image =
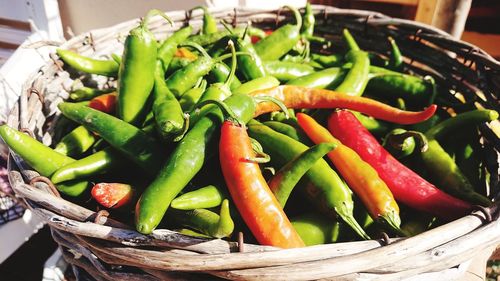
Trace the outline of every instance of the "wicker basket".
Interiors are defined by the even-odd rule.
[[[54,238],[61,247],[66,260],[81,270],[78,276],[84,279],[90,276],[98,280],[144,280],[175,279],[202,280],[223,278],[241,280],[304,280],[327,278],[331,280],[376,279],[397,280],[427,272],[445,272],[448,280],[465,272],[461,265],[482,251],[500,243],[500,227],[496,207],[476,211],[470,215],[410,238],[341,243],[286,250],[248,244],[241,241],[208,240],[188,237],[169,230],[160,229],[147,236],[135,232],[131,227],[64,200],[35,172],[28,169],[16,155],[11,154],[9,161],[9,179],[17,195],[50,226]],[[404,55],[407,70],[422,75],[431,74],[438,83],[449,90],[439,97],[442,106],[451,107],[457,112],[469,110],[476,104],[498,110],[498,99],[496,94],[500,89],[500,63],[475,46],[455,40],[445,33],[428,26],[405,20],[390,18],[378,13],[354,10],[344,10],[323,6],[313,6],[317,16],[316,31],[336,42],[340,40],[340,32],[345,26],[350,29],[363,49],[379,53],[386,53],[390,47],[385,42],[386,35],[396,38]],[[63,70],[61,61],[54,55],[41,69],[27,80],[22,94],[8,121],[11,126],[26,130],[49,146],[54,124],[58,117],[57,104],[66,98],[76,78],[91,80],[101,88],[116,82],[97,77],[78,77]],[[124,39],[129,30],[137,25],[138,20],[132,20],[109,28],[101,29],[75,37],[64,43],[62,47],[75,50],[84,55],[93,56],[121,52]],[[277,11],[261,11],[245,9],[213,11],[215,17],[237,24],[252,22],[256,25],[275,28],[277,23],[291,20],[291,16]],[[488,126],[484,125],[480,128],[489,157],[484,161],[493,172],[489,185],[496,194],[498,183],[498,169],[497,152],[500,148],[499,140]],[[201,16],[188,19],[186,12],[172,12],[168,15],[175,21],[177,26],[188,23],[198,29],[201,25]],[[166,25],[162,19],[154,18],[149,26],[160,40],[176,29]],[[458,102],[457,94],[463,96],[467,103]]]

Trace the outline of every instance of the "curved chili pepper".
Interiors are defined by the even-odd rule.
[[[300,29],[302,25],[302,19],[300,13],[296,8],[289,6],[284,6],[292,11],[294,15],[296,21],[295,25],[289,24],[284,25],[277,29],[271,34],[266,37],[255,44],[255,49],[257,53],[264,61],[269,60],[277,60],[281,57],[287,53],[296,45],[300,38]]]
[[[54,149],[58,153],[69,156],[76,156],[80,155],[85,152],[94,144],[97,139],[95,135],[83,126],[79,126],[73,130],[62,138],[60,142],[58,142]]]
[[[87,73],[102,75],[107,76],[117,76],[119,68],[119,64],[112,60],[99,60],[86,57],[74,52],[68,50],[58,49],[55,51],[62,60],[73,68],[80,71]]]
[[[223,82],[227,80],[231,71],[231,70],[225,63],[221,62],[218,63],[217,62],[209,73],[207,77],[207,80],[211,83],[219,83]],[[239,80],[237,76],[234,76],[231,83],[230,84],[230,89],[233,90],[237,88],[242,84],[240,80]]]
[[[340,226],[339,222],[333,222],[318,215],[314,213],[308,213],[291,219],[292,225],[304,242],[306,246],[325,244],[329,243],[336,242],[339,237]]]
[[[178,210],[173,209],[169,211],[169,216],[175,221],[185,227],[191,228],[201,233],[210,237],[217,238],[229,237],[234,230],[234,223],[230,215],[229,202],[226,198],[221,204],[220,213],[218,214],[206,209],[198,209],[186,211]]]
[[[347,72],[346,70],[340,68],[334,67],[336,68],[329,68],[314,72],[310,74],[291,80],[286,83],[287,85],[291,85],[304,87],[322,89],[326,88],[331,89],[337,87],[343,80]]]
[[[213,34],[218,32],[217,23],[217,22],[214,17],[213,17],[205,6],[198,6],[196,7],[191,9],[190,11],[191,15],[193,11],[197,9],[202,9],[203,11],[203,24],[202,28],[200,32],[201,35]]]
[[[340,85],[335,88],[336,91],[347,94],[351,96],[361,96],[366,87],[369,80],[369,73],[370,61],[366,52],[362,51],[355,51],[351,50],[346,56],[347,60],[352,63],[352,67],[348,71],[344,79]]]
[[[342,33],[343,37],[342,37],[347,46],[349,51],[360,51],[360,48],[350,32],[349,31],[348,29],[344,28]]]
[[[157,44],[153,33],[147,28],[147,24],[151,16],[156,15],[160,15],[166,19],[170,24],[174,23],[162,12],[158,10],[151,10],[141,22],[139,26],[131,30],[124,44],[124,50],[118,78],[118,116],[126,122],[133,124],[138,124],[145,115],[146,103],[154,84],[155,65],[157,57]]]
[[[175,209],[184,210],[190,210],[204,208],[211,208],[219,206],[222,202],[227,196],[224,191],[220,188],[214,185],[209,185],[193,191],[185,193],[177,197],[172,201],[170,206]]]
[[[82,87],[72,91],[69,95],[69,99],[72,100],[76,102],[80,101],[89,100],[96,97],[116,91],[116,89],[112,88],[102,90],[93,88],[86,87]]]
[[[334,67],[338,67],[345,63],[344,58],[344,56],[340,54],[335,54],[325,55],[313,53],[310,55],[312,61],[319,63],[322,67],[329,68]]]
[[[361,237],[365,239],[369,239],[369,237],[353,217],[353,202],[351,192],[347,186],[325,160],[319,159],[307,172],[304,177],[305,185],[304,189],[305,193],[311,201],[315,203],[315,206],[321,210],[330,212],[333,211],[337,214]],[[271,157],[272,163],[279,166],[283,166],[297,156],[306,151],[308,147],[301,143],[287,136],[274,131],[268,127],[261,124],[255,120],[251,120],[248,125],[249,135],[257,140]]]
[[[314,34],[315,17],[310,3],[308,2],[307,1],[305,8],[302,25],[301,28],[301,35],[307,38],[308,37],[312,37]]]
[[[435,138],[439,139],[454,131],[463,129],[466,126],[472,126],[477,125],[481,123],[488,122],[498,119],[499,115],[495,110],[479,109],[459,114],[451,118],[445,120],[435,125],[431,128],[425,132],[426,138]]]
[[[199,85],[185,92],[181,98],[179,99],[179,103],[181,107],[184,112],[190,112],[194,109],[196,104],[199,100],[204,92],[205,92],[207,84],[207,80],[202,80]]]
[[[400,231],[399,227],[401,222],[399,215],[399,208],[390,190],[382,179],[378,176],[377,171],[364,161],[360,157],[354,150],[344,145],[338,140],[330,134],[328,130],[317,123],[314,119],[303,113],[298,113],[297,118],[299,125],[312,140],[316,144],[327,142],[336,144],[336,148],[328,153],[328,156],[336,168],[347,182],[350,188],[354,191],[364,204],[373,219],[397,231]]]
[[[392,37],[388,37],[388,40],[391,46],[391,50],[389,63],[388,65],[390,69],[398,71],[401,71],[403,67],[403,59],[399,48],[396,42]]]
[[[178,194],[201,169],[205,160],[206,154],[210,151],[209,144],[216,129],[217,122],[222,120],[221,112],[216,108],[202,118],[192,127],[178,144],[163,167],[161,169],[156,178],[146,189],[143,193],[136,206],[135,219],[137,232],[148,234],[152,232],[160,222],[167,209],[171,202]],[[250,119],[255,109],[255,103],[253,99],[246,95],[233,95],[224,101],[238,116],[242,120],[246,121]]]
[[[281,83],[275,77],[271,76],[265,76],[260,78],[259,78],[246,82],[242,84],[237,88],[233,90],[234,95],[235,94],[249,94],[254,91],[259,90],[261,90],[271,88],[279,85]]]
[[[164,41],[158,49],[157,57],[162,63],[164,72],[168,69],[171,62],[173,58],[179,44],[183,42],[191,35],[192,31],[192,26],[187,26],[180,29],[175,32]]]
[[[189,126],[185,120],[188,120],[188,116],[185,116],[179,102],[167,86],[164,79],[164,73],[162,63],[158,59],[154,75],[153,102],[152,111],[154,115],[155,123],[159,133],[164,140],[177,142],[182,138]]]
[[[422,133],[414,131],[408,131],[404,129],[400,128],[396,128],[387,134],[384,139],[383,144],[384,148],[394,156],[395,158],[400,159],[406,157],[410,155],[414,152],[417,147],[416,139],[418,141],[419,147],[421,152],[428,150],[428,145],[426,137]]]
[[[287,201],[293,189],[305,173],[321,158],[331,151],[336,148],[336,145],[332,143],[323,143],[311,147],[289,162],[285,165],[268,181],[269,187],[282,207],[284,208]]]
[[[361,158],[372,166],[377,172],[380,177],[387,185],[393,194],[396,200],[415,209],[430,213],[443,218],[451,219],[459,217],[466,213],[471,209],[471,205],[461,200],[451,196],[445,193],[426,181],[414,172],[402,164],[389,154],[349,111],[341,110],[332,113],[328,121],[328,127],[330,132],[345,145],[354,150]]]
[[[7,145],[27,163],[42,176],[49,177],[58,169],[66,165],[75,161],[74,159],[59,153],[27,135],[5,125],[1,125],[0,128],[0,136]],[[72,181],[56,185],[57,189],[66,195],[73,197],[79,196],[85,192],[89,185],[88,181]]]
[[[279,86],[277,87],[255,91],[249,94],[252,96],[271,96],[283,102],[286,107],[294,109],[313,108],[344,108],[354,110],[374,117],[375,118],[401,124],[412,124],[424,121],[431,117],[437,109],[437,105],[432,105],[423,111],[417,112],[403,111],[380,102],[370,99],[362,97],[350,96],[337,92],[319,89],[312,89],[294,86]],[[276,105],[268,102],[258,103],[254,116],[258,116],[262,114],[278,110]]]
[[[243,219],[259,243],[263,245],[277,246],[283,248],[290,248],[303,247],[304,243],[291,224],[276,198],[272,193],[262,175],[259,165],[249,159],[256,157],[245,127],[230,121],[225,121],[222,126],[219,147],[219,156],[221,160],[221,166],[223,174],[231,196]]]
[[[113,93],[105,94],[96,97],[91,100],[88,106],[92,108],[109,114],[113,114],[114,113],[116,108],[117,95],[114,91]]]
[[[272,76],[283,82],[292,80],[314,73],[315,69],[310,65],[291,62],[281,61],[265,61],[264,64],[265,71],[271,76]]]
[[[136,163],[148,173],[154,175],[156,171],[155,167],[159,167],[163,162],[163,149],[156,140],[150,137],[144,132],[130,124],[110,115],[85,106],[69,103],[61,103],[57,106],[65,116],[70,119],[85,126],[88,129],[96,133],[132,161]]]
[[[86,178],[104,173],[114,168],[120,167],[124,162],[123,157],[113,147],[107,147],[100,151],[81,159],[66,164],[57,169],[51,176],[51,181],[55,184],[71,180]]]

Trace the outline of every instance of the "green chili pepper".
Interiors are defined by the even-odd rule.
[[[255,44],[255,49],[262,60],[277,60],[281,57],[287,53],[296,45],[300,38],[300,29],[302,25],[302,19],[300,13],[296,8],[289,6],[284,6],[292,11],[295,17],[296,22],[295,25],[289,24],[284,25],[277,29],[271,34]]]
[[[180,29],[175,32],[163,42],[161,46],[158,48],[158,52],[157,57],[162,63],[164,72],[168,69],[171,62],[173,58],[179,44],[184,42],[192,33],[192,26],[187,26]]]
[[[195,124],[178,144],[170,156],[166,163],[161,169],[157,177],[148,187],[143,193],[137,204],[136,211],[136,229],[141,233],[147,234],[152,232],[154,228],[158,225],[171,202],[177,195],[201,169],[205,160],[206,154],[211,150],[208,146],[219,124],[223,120],[222,115],[219,109],[214,109]],[[256,106],[254,100],[250,97],[246,95],[236,95],[234,94],[224,101],[238,116],[242,120],[247,121],[252,118]]]
[[[305,11],[301,28],[301,35],[307,38],[307,37],[311,37],[314,35],[314,31],[315,19],[314,14],[312,10],[311,3],[307,2],[305,7]]]
[[[378,120],[355,111],[351,111],[362,124],[365,128],[369,130],[371,133],[377,136],[382,136],[388,133],[389,129],[392,128],[390,124],[381,120]]]
[[[202,95],[205,91],[206,90],[207,82],[206,80],[201,80],[200,84],[193,88],[185,92],[181,98],[179,99],[179,103],[181,107],[184,112],[190,112],[194,109],[196,104],[199,100]]]
[[[268,181],[269,187],[282,207],[284,207],[293,189],[305,173],[320,159],[337,146],[332,143],[320,143],[322,144],[315,145],[307,149],[285,165]]]
[[[164,153],[162,148],[158,142],[141,130],[128,123],[108,114],[98,111],[88,107],[70,103],[61,103],[57,106],[65,116],[74,121],[83,125],[88,129],[96,133],[128,158],[137,164],[149,174],[154,175],[163,162],[163,157]]]
[[[329,210],[334,211],[363,238],[368,239],[369,238],[353,217],[353,207],[352,194],[349,189],[333,169],[331,169],[327,162],[320,158],[309,170],[303,178],[308,182],[305,188],[307,196],[320,207],[324,207]],[[280,166],[284,165],[301,153],[307,150],[308,147],[297,141],[285,135],[278,133],[254,120],[248,123],[248,130],[250,137],[255,138],[262,146],[265,152],[271,156],[271,161]]]
[[[167,70],[166,75],[169,76],[176,72],[176,71],[185,67],[192,63],[194,60],[190,58],[180,57],[173,57],[171,61]]]
[[[183,226],[191,228],[211,237],[218,238],[229,237],[234,230],[234,223],[230,215],[229,202],[226,198],[222,203],[219,215],[211,211],[204,209],[197,209],[188,211],[184,211],[172,209],[169,213],[173,219]]]
[[[217,23],[217,22],[214,17],[213,17],[205,6],[198,6],[190,10],[191,14],[194,10],[198,9],[202,9],[204,14],[203,17],[203,26],[200,33],[201,34],[203,35],[216,33],[218,32]]]
[[[174,23],[162,12],[158,10],[151,10],[141,22],[139,26],[131,30],[124,44],[124,50],[118,78],[119,83],[118,90],[118,116],[123,120],[132,124],[138,124],[145,115],[146,103],[154,84],[155,65],[157,57],[157,44],[153,33],[147,29],[147,24],[150,17],[154,15],[160,15],[166,19],[170,24]]]
[[[194,237],[203,238],[211,238],[210,236],[194,231],[190,229],[184,228],[180,229],[175,229],[175,231],[181,234]]]
[[[101,75],[108,76],[115,76],[118,74],[119,64],[112,60],[100,60],[89,58],[68,50],[58,49],[56,51],[59,56],[62,60],[73,68],[80,71],[88,73]]]
[[[294,126],[290,124],[287,124],[283,122],[275,121],[267,121],[262,123],[275,131],[288,136],[308,146],[312,146],[313,144],[307,136],[301,129]]]
[[[311,59],[316,62],[320,64],[322,66],[328,68],[332,67],[336,67],[343,66],[341,65],[345,62],[344,57],[344,56],[340,54],[336,54],[324,55],[314,53],[312,54],[311,55]]]
[[[336,91],[344,93],[349,95],[356,96],[360,96],[364,91],[366,87],[369,80],[370,61],[366,52],[362,51],[355,51],[351,50],[346,56],[347,60],[352,63],[352,67],[350,68],[341,84],[335,88]]]
[[[264,77],[258,78],[244,83],[233,91],[233,94],[247,94],[257,90],[260,90],[277,86],[279,86],[280,82],[275,77],[271,76],[266,76]]]
[[[390,69],[397,71],[402,71],[403,65],[403,59],[399,48],[396,42],[392,37],[388,37],[388,40],[391,45],[391,51],[389,63],[388,65]]]
[[[288,82],[286,81],[292,80],[314,73],[315,71],[313,67],[309,65],[291,62],[275,61],[265,61],[264,66],[266,71],[269,75],[274,77],[283,82]]]
[[[209,185],[193,191],[185,193],[179,196],[173,200],[170,206],[175,209],[184,210],[191,210],[205,208],[211,208],[219,206],[222,203],[223,199],[228,198],[228,195],[220,188],[214,185]]]
[[[235,41],[235,46],[237,51],[247,53],[250,55],[248,56],[238,56],[238,69],[247,81],[263,77],[267,75],[262,60],[251,42],[248,42],[236,36],[231,36],[231,40]]]
[[[59,153],[27,135],[9,127],[5,124],[0,127],[0,135],[4,142],[29,165],[41,175],[49,178],[56,170],[66,165],[75,161],[74,159]],[[82,194],[88,188],[89,183],[85,181],[71,181],[56,186],[59,191],[71,197],[76,197]]]
[[[153,91],[154,95],[154,98],[152,110],[157,128],[163,139],[167,141],[179,141],[183,136],[189,126],[185,122],[188,117],[184,115],[178,100],[176,98],[170,91],[167,86],[164,79],[164,72],[162,64],[160,60],[158,60],[156,66],[156,70],[154,74],[154,80],[155,82]]]
[[[448,119],[443,121],[426,131],[425,134],[428,138],[441,138],[446,136],[451,132],[462,129],[466,126],[476,125],[481,123],[488,122],[498,119],[499,115],[495,110],[479,109],[460,114]]]
[[[325,89],[323,88],[331,89],[337,87],[343,80],[347,72],[340,68],[328,68],[323,70],[311,73],[311,74],[303,76],[287,82],[286,85],[292,85],[305,87],[312,88]]]
[[[97,138],[94,134],[82,126],[79,126],[73,130],[61,139],[61,141],[55,146],[54,150],[59,153],[69,156],[76,156],[80,155],[88,150],[95,142]]]
[[[209,82],[214,83],[218,83],[223,82],[227,80],[231,70],[225,63],[221,62],[215,64],[213,68],[209,73],[207,78]],[[231,83],[230,84],[230,89],[233,90],[237,88],[241,85],[241,81],[239,80],[237,76],[234,76]]]
[[[93,88],[86,87],[82,87],[73,91],[69,94],[69,98],[74,101],[79,101],[90,100],[95,97],[116,91],[116,89],[112,88],[102,90]]]
[[[428,149],[427,139],[422,133],[414,131],[408,131],[404,129],[400,128],[396,128],[387,134],[384,139],[383,144],[384,148],[392,154],[396,159],[401,159],[410,155],[414,152],[417,147],[419,147],[421,152],[423,152]]]
[[[336,242],[339,237],[340,224],[336,221],[333,222],[316,214],[312,213],[308,213],[292,219],[291,220],[292,225],[304,242],[306,246],[325,244],[329,243]]]
[[[104,149],[86,157],[67,164],[61,167],[54,172],[51,177],[51,181],[55,184],[71,180],[86,178],[104,173],[123,164],[123,159],[120,153],[119,153],[111,147],[108,147]]]

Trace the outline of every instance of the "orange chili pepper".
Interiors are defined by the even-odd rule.
[[[186,58],[191,60],[195,60],[197,59],[197,55],[192,52],[186,48],[185,48],[182,47],[177,49],[174,55],[176,57],[182,58]]]
[[[250,159],[255,158],[255,154],[252,148],[251,142],[244,125],[239,125],[231,121],[225,121],[222,126],[219,147],[219,151],[221,162],[221,167],[229,192],[243,219],[259,243],[263,245],[269,245],[284,248],[293,248],[305,246],[303,241],[293,227],[262,175],[259,165]]]
[[[354,110],[374,117],[375,118],[401,124],[415,124],[427,120],[435,113],[437,106],[433,104],[423,111],[418,112],[404,111],[375,100],[363,97],[351,96],[338,92],[321,89],[314,89],[296,86],[286,85],[255,91],[249,94],[252,96],[270,96],[282,101],[287,108],[296,109],[300,109],[307,108],[311,109],[330,108],[342,108]],[[267,113],[279,110],[279,108],[276,104],[269,102],[263,102],[258,104],[255,112],[254,117]]]
[[[366,162],[352,149],[342,144],[339,140],[332,136],[329,130],[317,123],[312,117],[299,112],[296,116],[300,126],[313,142],[317,144],[327,142],[334,143],[338,146],[327,154],[329,158],[346,181],[351,189],[355,192],[364,204],[373,219],[382,223],[399,232],[399,228],[401,221],[399,215],[399,208],[390,190],[383,180],[379,177],[377,171]]]
[[[89,107],[100,111],[103,112],[110,114],[114,113],[116,108],[116,103],[117,97],[116,92],[115,92],[107,94],[101,95],[92,99],[89,104]]]

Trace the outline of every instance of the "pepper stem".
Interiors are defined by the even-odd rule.
[[[190,47],[198,51],[204,56],[208,58],[212,58],[210,56],[202,46],[196,43],[192,42],[185,42],[185,43],[178,45],[181,47]]]
[[[240,120],[239,119],[231,108],[228,107],[224,102],[216,100],[207,100],[200,102],[197,106],[196,110],[200,109],[204,106],[209,104],[213,104],[218,106],[221,110],[224,116],[224,120],[229,120],[234,122],[241,126],[245,126],[245,123]]]
[[[343,38],[345,41],[350,51],[359,51],[360,49],[359,45],[357,43],[347,28],[343,29]]]
[[[290,10],[294,15],[296,22],[296,26],[298,26],[300,28],[302,25],[302,17],[298,9],[292,6],[286,5],[282,7]]]
[[[232,219],[230,214],[229,203],[228,199],[224,199],[221,205],[221,207],[219,215],[219,220],[215,228],[211,232],[211,236],[217,238],[229,237],[232,233],[234,230],[234,222]]]
[[[403,146],[405,140],[412,137],[418,142],[420,152],[424,152],[427,151],[428,147],[428,142],[426,137],[423,133],[416,131],[406,131],[401,133],[389,134],[386,138],[384,142],[388,144],[392,147],[397,150],[402,150]]]
[[[428,82],[431,86],[432,88],[432,92],[431,96],[429,100],[429,105],[433,104],[435,99],[437,95],[437,87],[434,78],[431,76],[427,75],[424,77],[424,81]]]
[[[237,65],[236,56],[236,52],[234,44],[235,43],[231,40],[228,41],[228,45],[230,48],[232,57],[231,64],[231,69],[229,74],[224,84],[227,88],[233,82]]]
[[[150,18],[153,16],[158,15],[162,17],[172,26],[174,25],[173,21],[162,11],[157,9],[153,9],[149,11],[141,22],[140,24],[141,28],[146,28]]]
[[[234,32],[228,24],[228,23],[223,20],[220,21],[222,22],[220,22],[227,31],[232,35],[234,35]]]

